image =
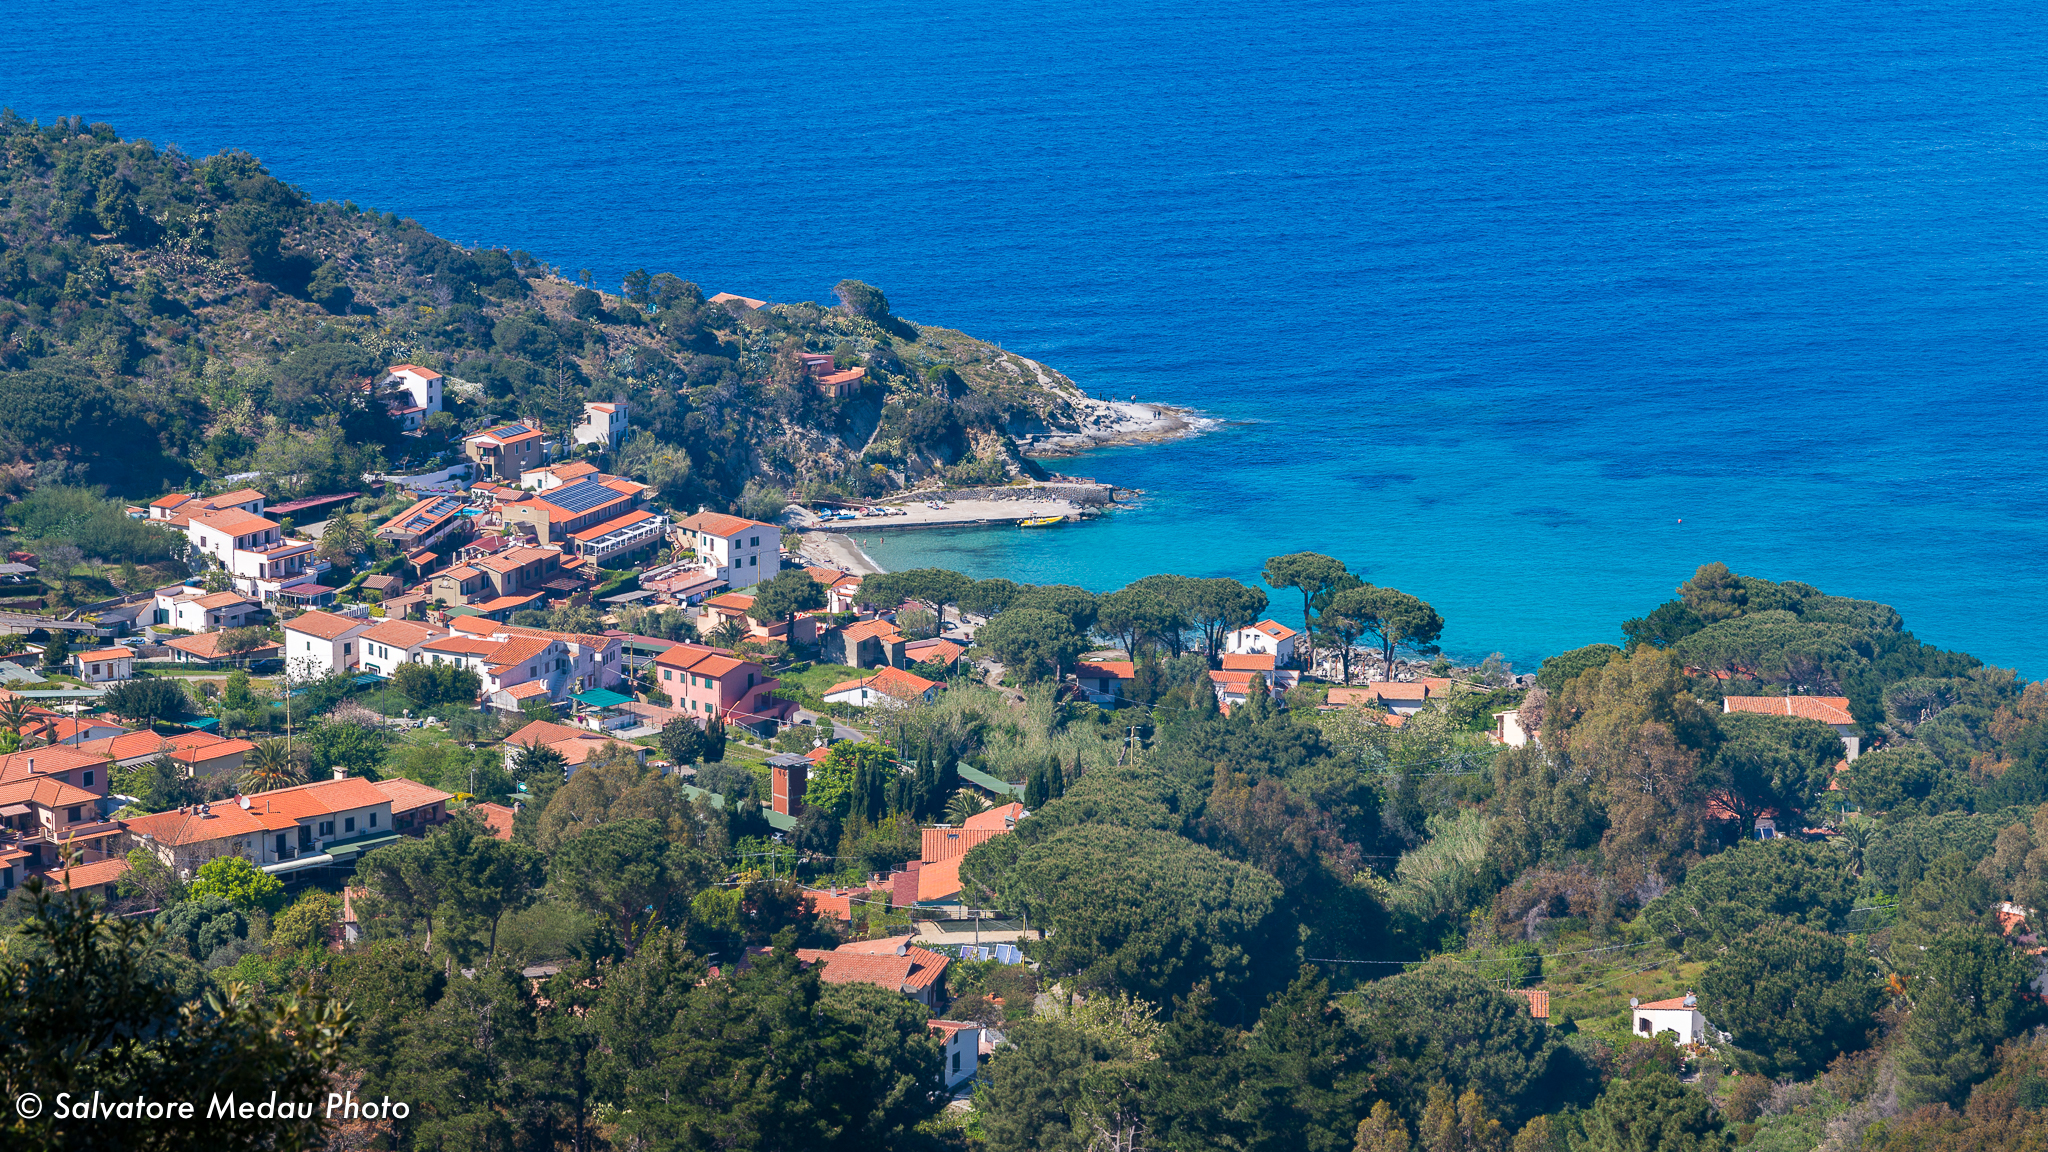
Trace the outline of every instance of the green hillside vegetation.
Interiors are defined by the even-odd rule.
[[[963,483],[1002,483],[1036,468],[1019,457],[1008,431],[1071,423],[1078,390],[1060,374],[958,332],[902,321],[879,289],[848,279],[833,304],[778,304],[760,311],[707,301],[705,292],[676,273],[635,271],[616,294],[565,278],[526,252],[461,248],[397,214],[312,199],[240,151],[198,159],[71,118],[40,126],[5,112],[0,127],[0,451],[15,461],[4,482],[15,490],[60,480],[136,497],[235,473],[259,472],[272,499],[358,488],[361,472],[429,464],[464,431],[518,417],[563,430],[589,401],[630,400],[635,440],[608,466],[656,485],[669,503],[772,511],[785,493],[874,496],[934,476]],[[430,419],[424,438],[406,438],[359,383],[402,361],[449,375],[448,412]],[[828,400],[804,377],[797,352],[831,353],[838,368],[864,367],[868,384],[851,398]]]

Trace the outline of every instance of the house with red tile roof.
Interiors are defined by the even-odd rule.
[[[616,568],[620,559],[648,549],[661,546],[667,538],[668,523],[666,517],[641,509],[627,512],[620,516],[570,534],[566,545],[571,551],[591,562]]]
[[[1427,684],[1412,682],[1380,682],[1356,686],[1334,686],[1328,690],[1327,702],[1334,706],[1357,704],[1385,707],[1388,711],[1405,716],[1421,711],[1433,697]]]
[[[586,402],[579,420],[572,430],[572,439],[576,444],[593,446],[601,451],[614,451],[625,442],[629,434],[628,415],[630,406],[623,402],[594,403]]]
[[[89,740],[77,745],[78,751],[110,760],[115,767],[133,767],[166,755],[182,765],[188,777],[203,777],[238,774],[243,770],[246,755],[257,747],[248,740],[223,737],[206,732],[186,731],[166,735],[144,730],[105,738]]]
[[[1226,633],[1223,651],[1229,653],[1266,653],[1274,655],[1281,666],[1297,665],[1306,656],[1307,644],[1305,636],[1275,621],[1268,619]]]
[[[359,637],[361,667],[389,679],[404,664],[422,662],[421,655],[427,643],[448,635],[448,630],[430,624],[387,618],[376,621]]]
[[[673,708],[702,723],[712,717],[762,731],[786,718],[796,707],[792,702],[774,698],[772,694],[781,685],[779,680],[768,675],[762,664],[739,657],[727,650],[689,642],[669,648],[653,660],[659,689],[671,698]]]
[[[152,616],[154,624],[185,629],[195,634],[246,626],[261,609],[260,603],[250,596],[234,591],[211,593],[186,585],[176,585],[155,591]]]
[[[905,642],[903,649],[903,659],[906,665],[935,664],[943,668],[949,668],[963,656],[967,650],[966,646],[956,641],[942,638],[930,638]]]
[[[960,856],[989,839],[1012,831],[1025,812],[1021,804],[1013,802],[992,808],[969,818],[960,826],[941,825],[921,829],[922,844],[921,861],[925,867]]]
[[[1082,660],[1075,665],[1076,682],[1089,701],[1107,707],[1117,707],[1126,695],[1126,690],[1135,678],[1136,663],[1126,660]]]
[[[446,806],[454,795],[402,777],[393,777],[373,782],[373,786],[390,799],[392,827],[403,835],[423,836],[429,830],[447,822],[450,818]]]
[[[51,744],[67,746],[80,744],[88,741],[126,734],[130,730],[103,718],[88,716],[75,717],[51,717],[40,726],[26,729],[29,734],[39,734]]]
[[[281,658],[284,649],[282,643],[266,640],[252,648],[233,653],[221,651],[224,632],[214,631],[195,635],[170,637],[165,642],[175,663],[187,664],[202,664],[212,668],[224,665],[245,665],[251,662]]]
[[[943,685],[899,668],[883,667],[869,677],[837,683],[822,693],[826,703],[845,703],[860,707],[877,706],[899,706],[907,703],[932,701]]]
[[[1632,1032],[1640,1038],[1651,1039],[1666,1031],[1677,1033],[1676,1044],[1683,1046],[1706,1042],[1706,1021],[1697,1006],[1696,996],[1689,992],[1683,996],[1647,1003],[1631,1000]]]
[[[677,522],[671,536],[676,545],[695,552],[701,568],[709,575],[725,581],[734,589],[743,588],[774,577],[780,571],[780,530],[777,526],[734,516],[702,511]]]
[[[1530,1015],[1534,1019],[1548,1023],[1550,1016],[1549,991],[1539,989],[1508,989],[1509,994],[1513,995],[1524,1002]]]
[[[952,1090],[973,1080],[978,1072],[982,1031],[982,1024],[971,1021],[932,1020],[929,1026],[942,1040],[942,1083],[947,1090]]]
[[[421,417],[443,411],[443,391],[444,377],[438,372],[412,364],[399,364],[388,367],[380,384],[381,389],[405,392],[407,402],[387,404],[395,411],[414,411]],[[417,428],[420,422],[415,422],[412,428]]]
[[[942,954],[909,944],[906,936],[880,941],[862,941],[845,944],[833,950],[797,949],[798,960],[807,965],[822,965],[819,979],[828,984],[866,983],[908,996],[935,1012],[944,999],[944,973],[951,959]]]
[[[1738,712],[1799,718],[1817,721],[1833,728],[1843,743],[1847,759],[1853,761],[1860,755],[1861,726],[1849,712],[1849,701],[1847,697],[1788,696],[1724,696],[1724,714]]]
[[[494,839],[509,841],[513,837],[518,808],[491,802],[482,802],[470,805],[469,810],[477,813],[484,821]]]
[[[358,666],[361,656],[357,640],[376,623],[367,617],[361,619],[319,611],[307,611],[283,623],[284,657],[296,669],[302,662],[322,673],[347,671]]]
[[[429,549],[448,541],[459,541],[470,534],[475,518],[462,513],[470,507],[463,497],[456,495],[431,495],[419,500],[387,521],[376,530],[376,537],[406,552]]]
[[[1263,678],[1257,672],[1211,671],[1208,676],[1217,695],[1219,705],[1226,710],[1249,699],[1253,678]],[[1269,682],[1266,686],[1268,695],[1276,701],[1283,696],[1285,689]]]
[[[264,602],[275,598],[283,588],[309,579],[315,569],[315,543],[286,536],[280,524],[246,510],[251,504],[261,507],[262,495],[255,493],[253,502],[180,514],[184,519],[183,527],[195,553],[230,573],[236,589]]]
[[[563,462],[528,470],[519,477],[518,486],[531,491],[542,492],[600,474],[600,470],[593,463],[577,460]]]
[[[641,507],[650,489],[630,480],[593,473],[541,491],[502,489],[495,494],[495,509],[507,527],[524,527],[539,544],[563,544],[575,533],[621,517]]]
[[[908,643],[892,621],[878,618],[826,629],[818,639],[821,661],[859,668],[904,667],[908,662],[906,652]]]
[[[501,746],[506,772],[514,771],[517,755],[538,743],[562,755],[570,775],[592,756],[610,747],[621,747],[631,751],[643,765],[649,750],[643,746],[623,744],[614,738],[587,729],[545,721],[533,721],[522,727],[505,740]]]
[[[108,648],[76,653],[72,658],[74,674],[88,684],[110,683],[133,678],[134,651],[125,647]]]
[[[119,821],[129,846],[148,850],[183,878],[189,878],[208,859],[240,855],[266,872],[279,873],[351,860],[363,850],[386,843],[393,836],[391,798],[370,781],[347,776]]]

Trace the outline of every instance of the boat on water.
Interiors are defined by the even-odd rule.
[[[1024,519],[1019,522],[1020,528],[1033,528],[1054,526],[1063,523],[1067,518],[1063,515],[1053,515]]]

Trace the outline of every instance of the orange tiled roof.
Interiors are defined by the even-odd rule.
[[[937,686],[937,682],[931,681],[904,670],[891,667],[876,669],[874,674],[866,678],[841,682],[828,688],[825,694],[829,695],[856,688],[868,687],[892,696],[905,699],[921,695]]]
[[[1120,680],[1127,680],[1135,678],[1135,663],[1131,661],[1083,661],[1076,664],[1077,676],[1087,678],[1112,678]]]
[[[205,498],[204,502],[210,507],[217,508],[231,507],[235,505],[268,500],[267,496],[260,491],[252,488],[243,488]]]
[[[1258,622],[1252,627],[1266,634],[1276,640],[1284,640],[1296,635],[1296,631],[1269,619]]]
[[[534,680],[524,682],[502,690],[510,697],[516,700],[521,700],[539,697],[545,697],[550,694],[547,684],[543,681]]]
[[[845,641],[856,643],[872,638],[877,639],[902,639],[896,625],[891,621],[879,619],[847,625],[842,630],[842,636]]]
[[[539,656],[552,646],[553,641],[540,638],[520,637],[515,639],[507,640],[485,657],[493,671],[509,668]]]
[[[775,526],[740,517],[714,513],[697,513],[678,522],[677,527],[687,530],[724,538],[731,538],[755,529],[773,530],[779,533]]]
[[[1760,696],[1734,697],[1724,697],[1724,711],[1786,716],[1810,719],[1833,725],[1851,725],[1857,723],[1849,712],[1849,699],[1844,697],[1798,696]]]
[[[1677,997],[1638,1005],[1639,1010],[1681,1010],[1697,1006],[1685,1004],[1685,997]]]
[[[1510,994],[1518,996],[1527,1003],[1531,1017],[1540,1020],[1547,1020],[1550,1014],[1549,1007],[1549,994],[1548,990],[1532,989],[1509,989]]]
[[[228,658],[218,649],[225,633],[216,631],[169,638],[166,642],[167,646],[207,660]],[[260,660],[266,651],[279,650],[282,645],[273,641],[266,641],[256,647],[238,655]]]
[[[58,867],[46,873],[48,880],[61,891],[93,887],[117,881],[129,872],[130,866],[125,858],[116,857],[89,863],[77,864],[68,868]]]
[[[395,375],[402,372],[414,374],[426,379],[441,379],[441,374],[430,369],[410,364],[399,364],[387,368],[387,374]]]
[[[95,803],[99,798],[96,794],[44,775],[37,775],[0,783],[0,804],[34,803],[46,808],[55,808]]]
[[[1007,827],[987,828],[933,827],[921,829],[921,860],[927,868],[941,861],[960,856],[987,840],[1010,831]]]
[[[1222,669],[1228,671],[1258,671],[1271,672],[1276,670],[1276,657],[1271,653],[1226,653],[1221,655]]]
[[[0,756],[0,781],[12,781],[33,776],[47,776],[67,772],[77,768],[87,768],[106,763],[110,758],[108,754],[85,746],[52,745]],[[111,737],[87,743],[102,743],[119,737]]]
[[[284,623],[284,630],[314,636],[331,641],[340,638],[351,630],[368,625],[368,621],[355,619],[315,610],[306,612]]]
[[[116,647],[77,654],[73,658],[84,661],[112,661],[126,658],[131,660],[135,654],[132,650],[122,647]]]
[[[372,627],[362,635],[362,639],[402,649],[409,649],[446,634],[440,630],[423,624],[387,618]]]
[[[962,826],[968,829],[1007,829],[1025,814],[1022,803],[1010,802],[966,818]]]
[[[962,886],[959,872],[964,859],[964,853],[934,862],[919,869],[917,873],[917,898],[920,902],[937,900],[960,893]]]
[[[192,519],[223,532],[239,536],[281,527],[277,523],[239,508],[230,507],[223,509],[202,511],[193,515]]]
[[[321,781],[214,803],[208,816],[194,810],[172,811],[120,821],[132,833],[149,836],[161,843],[179,846],[227,837],[292,828],[302,819],[388,803],[388,797],[370,782],[355,776],[337,780]],[[241,808],[241,800],[246,800],[251,807]]]
[[[585,738],[594,735],[584,729],[546,721],[533,721],[523,726],[506,739],[504,743],[523,747],[534,743],[549,744],[565,740]]]
[[[226,607],[240,603],[258,603],[252,598],[237,592],[225,591],[195,598],[190,602],[201,609],[212,609]]]
[[[412,811],[452,799],[451,794],[402,777],[394,777],[373,782],[373,786],[391,800],[393,814]]]

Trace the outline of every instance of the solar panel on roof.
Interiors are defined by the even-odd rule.
[[[593,480],[587,479],[577,483],[556,488],[546,493],[542,499],[571,512],[580,514],[620,497],[619,493]]]

